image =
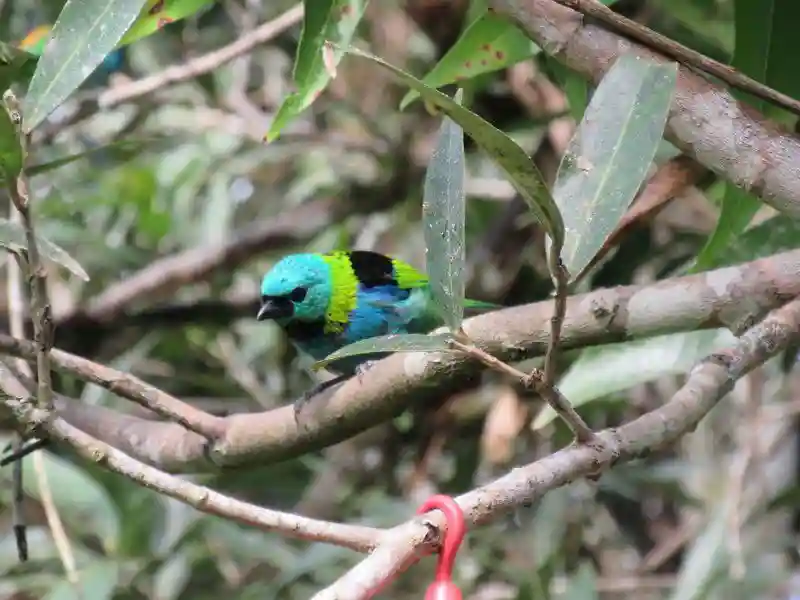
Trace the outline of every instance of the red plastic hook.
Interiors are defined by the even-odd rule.
[[[417,514],[422,514],[435,509],[441,510],[445,515],[447,523],[447,530],[438,559],[434,582],[428,588],[425,595],[425,600],[462,600],[462,595],[458,587],[452,582],[451,575],[456,554],[463,540],[466,528],[464,514],[460,507],[451,497],[443,495],[433,495],[417,510]]]

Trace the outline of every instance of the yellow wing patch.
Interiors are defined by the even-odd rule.
[[[323,260],[329,265],[331,276],[331,291],[330,300],[326,314],[326,320],[324,328],[324,333],[342,333],[348,322],[350,313],[357,306],[357,297],[358,281],[354,272],[347,252],[337,251],[322,255]]]
[[[406,289],[419,288],[428,285],[429,281],[428,277],[410,265],[398,259],[392,259],[392,263],[394,271],[395,278],[399,287]]]

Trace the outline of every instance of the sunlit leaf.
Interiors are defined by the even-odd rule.
[[[145,0],[67,0],[53,28],[51,36],[44,53],[39,60],[23,106],[24,128],[28,133],[39,124],[87,79],[114,48],[139,14]]]
[[[735,339],[727,329],[719,329],[664,335],[635,341],[599,346],[585,349],[559,382],[558,387],[575,407],[666,375],[685,373],[704,357],[730,344]],[[533,430],[544,427],[556,418],[556,413],[547,405],[537,416],[532,425]]]
[[[17,177],[22,170],[24,157],[23,149],[19,135],[18,125],[13,121],[10,114],[3,105],[0,99],[0,173],[10,179]]]
[[[36,234],[39,251],[43,258],[64,267],[83,280],[88,281],[89,276],[79,263],[64,250],[40,235]],[[0,218],[0,247],[16,253],[27,248],[26,234],[22,224],[5,219]]]
[[[158,31],[168,24],[182,20],[196,13],[205,7],[212,4],[214,0],[147,0],[145,5],[141,10],[137,19],[120,41],[117,47],[121,47],[148,36]]]
[[[449,341],[453,338],[450,334],[431,335],[419,334],[394,334],[390,335],[375,337],[358,341],[337,350],[324,359],[315,363],[313,367],[315,370],[323,368],[336,361],[348,357],[375,353],[398,352],[419,352],[452,351]]]
[[[645,178],[660,142],[673,94],[677,73],[677,64],[656,62],[625,54],[618,59],[599,84],[581,122],[562,159],[554,186],[553,195],[564,219],[566,235],[561,259],[572,276],[578,275],[600,249],[627,209]]]
[[[464,186],[466,174],[464,150],[463,131],[460,126],[445,116],[439,130],[437,145],[434,149],[425,177],[422,209],[426,250],[426,269],[429,277],[432,295],[444,321],[453,331],[460,327],[463,316],[465,291],[465,193]],[[460,105],[462,94],[460,89],[455,99]]]
[[[295,59],[293,77],[296,91],[285,98],[275,115],[265,139],[268,142],[273,141],[293,118],[310,106],[331,80],[333,72],[343,56],[343,51],[331,46],[325,46],[326,41],[343,46],[349,45],[363,16],[369,0],[305,0],[305,6],[303,28]],[[325,51],[330,53],[324,56]]]
[[[418,92],[424,100],[438,107],[454,121],[504,170],[510,180],[554,242],[558,249],[563,243],[564,229],[561,216],[540,173],[528,155],[508,136],[474,113],[463,107],[446,95],[426,85],[411,75],[373,55],[350,47],[347,52],[352,55],[370,60],[389,70],[407,85]]]
[[[421,81],[430,87],[437,88],[450,83],[474,77],[481,74],[502,69],[535,55],[541,50],[517,27],[493,12],[486,12],[467,27],[456,42]],[[402,110],[420,96],[415,90],[410,90],[401,101],[400,108]]]

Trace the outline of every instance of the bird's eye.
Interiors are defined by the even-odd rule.
[[[306,296],[307,292],[306,288],[300,287],[296,287],[290,294],[290,299],[294,302],[302,302]]]

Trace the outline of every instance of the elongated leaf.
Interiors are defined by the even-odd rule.
[[[104,59],[112,51],[139,14],[145,0],[67,0],[53,28],[51,38],[44,53],[39,60],[23,106],[24,126],[26,132],[30,132],[39,124],[88,78]]]
[[[326,41],[344,46],[349,45],[363,16],[369,0],[304,0],[305,7],[303,29],[295,60],[294,79],[297,91],[289,95],[280,106],[265,137],[265,142],[273,141],[293,118],[309,107],[330,81],[335,70],[343,55],[342,51],[330,46],[330,54],[323,56]]]
[[[581,272],[602,246],[605,240],[615,228],[637,192],[655,155],[662,135],[674,89],[677,73],[677,63],[663,64],[625,54],[618,59],[599,84],[581,122],[562,159],[552,194],[564,218],[566,233],[565,244],[561,256],[566,267],[573,277]]]
[[[321,361],[316,362],[313,367],[315,370],[323,368],[332,363],[345,357],[376,353],[393,352],[416,352],[453,351],[448,343],[452,338],[451,334],[428,335],[422,334],[394,334],[390,335],[375,337],[358,341],[337,350]]]
[[[115,588],[123,583],[120,563],[113,560],[94,561],[80,571],[81,575],[77,586],[64,577],[59,584],[50,589],[44,600],[83,600],[89,598],[93,600],[111,600],[114,596]]]
[[[574,406],[579,406],[611,394],[629,389],[635,385],[651,381],[665,375],[685,373],[704,357],[732,342],[734,338],[728,330],[720,329],[667,335],[585,349],[558,383],[558,387]],[[544,427],[556,418],[555,412],[548,406],[541,411],[532,424],[534,430]]]
[[[756,213],[762,205],[759,199],[731,183],[726,183],[725,192],[722,203],[722,208],[715,229],[700,252],[691,271],[698,272],[712,268],[716,258],[726,254],[729,247],[746,228]]]
[[[352,55],[370,60],[389,70],[407,85],[418,92],[424,100],[438,107],[464,130],[505,172],[515,187],[549,235],[558,249],[562,247],[564,236],[564,225],[558,209],[541,175],[528,155],[508,136],[477,115],[462,106],[446,95],[426,85],[411,75],[366,52],[351,48],[346,51]]]
[[[426,244],[426,270],[430,279],[431,292],[445,323],[454,331],[460,327],[463,316],[465,292],[464,272],[465,268],[465,193],[464,186],[466,174],[463,134],[461,127],[445,116],[439,131],[438,140],[426,173],[422,206],[423,210],[424,236]],[[460,104],[463,93],[460,89],[456,95],[456,101]]]
[[[89,276],[79,263],[60,247],[41,236],[37,234],[38,249],[44,258],[64,267],[85,281],[90,280]],[[20,223],[0,218],[0,246],[14,253],[27,249],[27,245],[25,231]]]
[[[427,75],[422,80],[427,86],[434,88],[489,72],[499,70],[536,55],[541,50],[519,28],[492,12],[487,11],[473,22]],[[418,91],[410,90],[401,101],[400,107],[401,111],[419,97]]]
[[[17,177],[22,170],[23,166],[23,149],[19,136],[18,125],[14,123],[9,113],[4,106],[0,99],[0,173],[10,179]]]
[[[214,0],[147,0],[145,5],[141,10],[136,20],[117,45],[118,48],[153,34],[168,24],[178,21],[193,15],[203,8],[212,4]]]
[[[779,214],[749,229],[735,238],[724,252],[718,254],[710,264],[708,268],[716,268],[734,265],[770,256],[777,253],[792,250],[800,247],[800,220],[783,214]]]

